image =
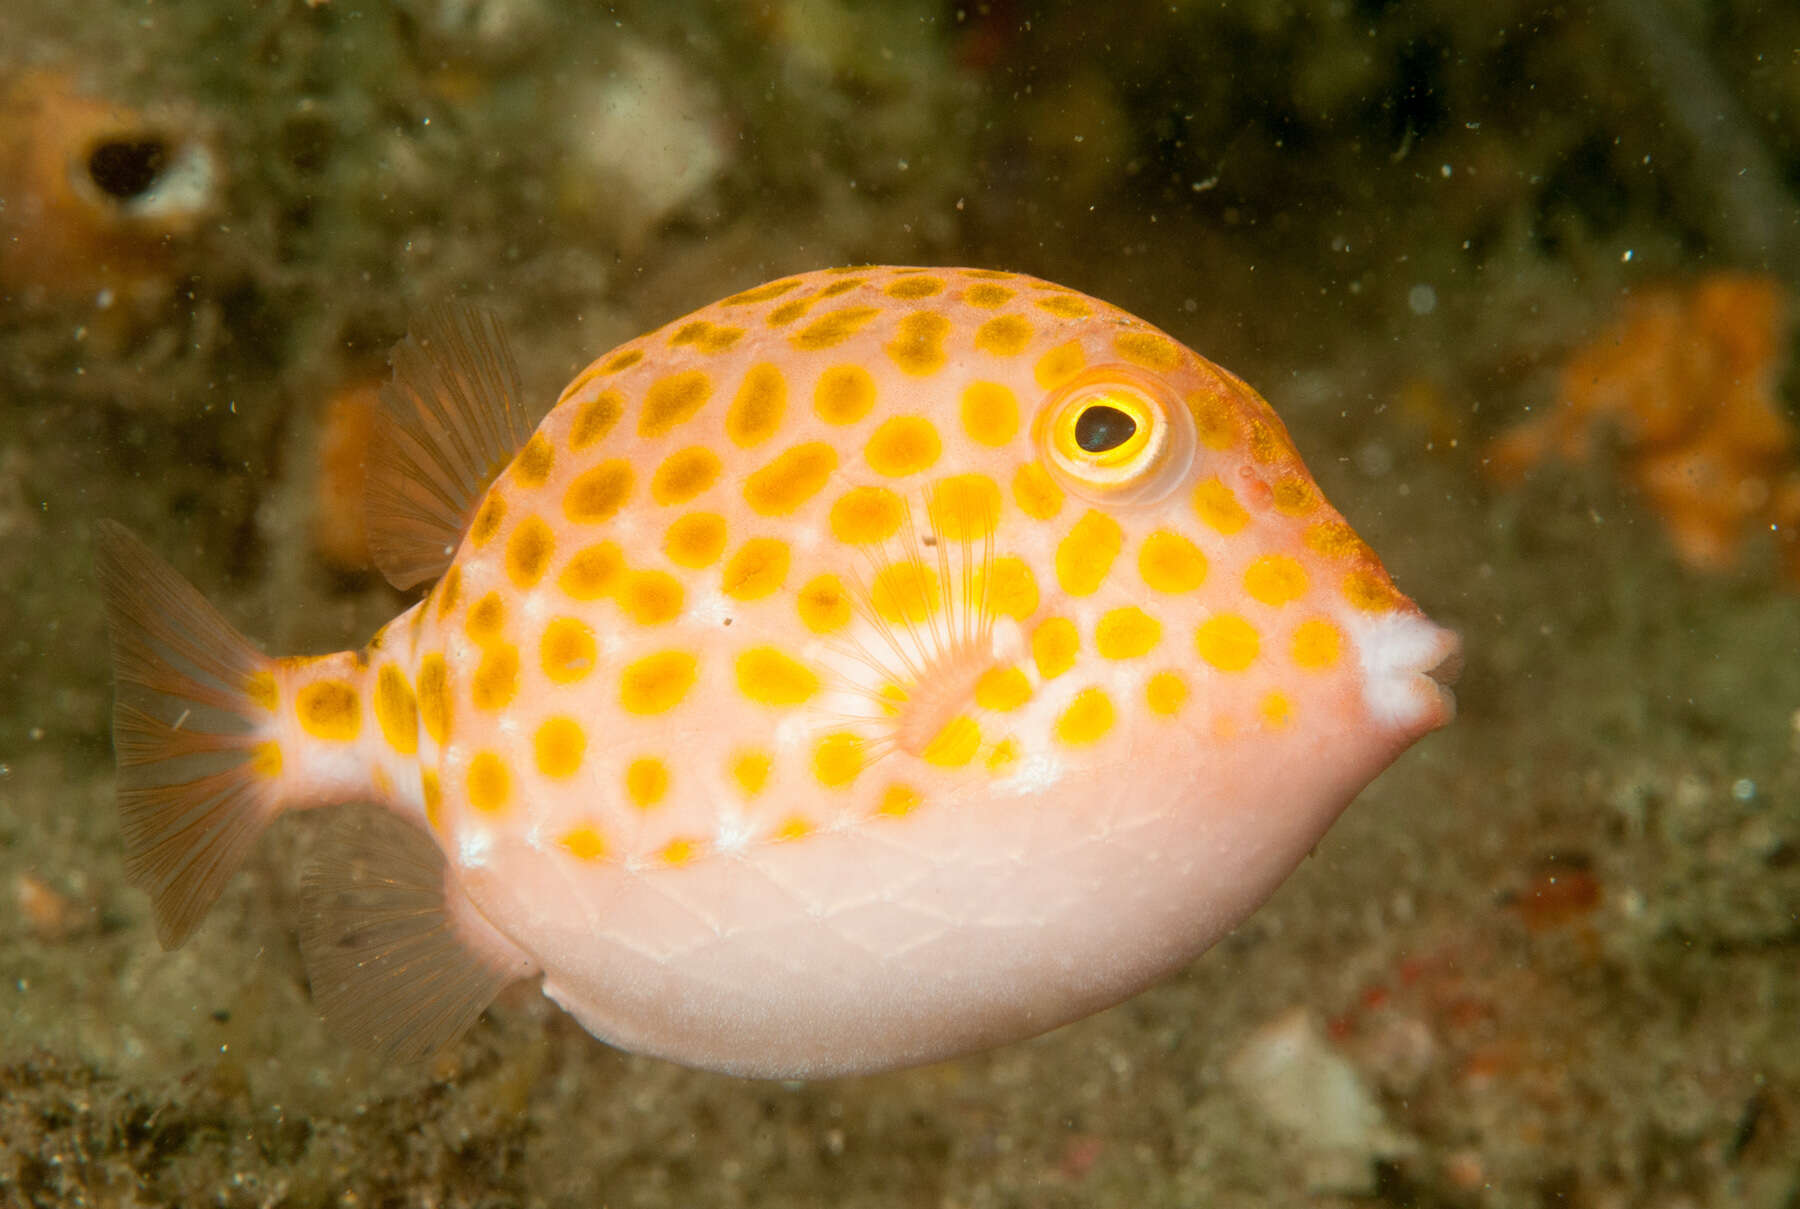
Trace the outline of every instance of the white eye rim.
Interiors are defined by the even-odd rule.
[[[1192,415],[1165,380],[1132,366],[1112,363],[1089,367],[1049,394],[1039,409],[1034,425],[1034,444],[1053,479],[1067,493],[1090,502],[1112,505],[1147,505],[1165,498],[1186,478],[1193,462],[1197,443]],[[1073,456],[1058,448],[1053,436],[1061,416],[1093,394],[1117,393],[1122,389],[1141,397],[1145,411],[1153,420],[1143,451],[1127,463],[1111,466]]]

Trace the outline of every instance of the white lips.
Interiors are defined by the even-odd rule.
[[[1449,722],[1455,713],[1455,699],[1449,688],[1460,667],[1460,638],[1415,612],[1406,611],[1374,615],[1361,614],[1345,620],[1357,650],[1364,676],[1363,699],[1376,724],[1420,734]]]

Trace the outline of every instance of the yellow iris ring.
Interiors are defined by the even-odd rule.
[[[1110,364],[1091,367],[1052,392],[1040,409],[1033,429],[1045,466],[1063,490],[1092,502],[1113,504],[1151,503],[1166,496],[1186,476],[1194,458],[1195,440],[1192,418],[1177,394],[1161,377],[1131,366]],[[1130,436],[1111,449],[1091,452],[1083,448],[1077,435],[1083,416],[1094,407],[1112,408],[1130,419],[1135,427]]]

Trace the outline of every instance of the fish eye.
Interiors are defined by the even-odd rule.
[[[1192,461],[1194,446],[1192,418],[1171,389],[1159,378],[1130,366],[1102,365],[1082,373],[1052,394],[1040,410],[1037,425],[1038,444],[1047,466],[1066,491],[1091,500],[1113,503],[1147,503],[1166,495],[1185,474]]]

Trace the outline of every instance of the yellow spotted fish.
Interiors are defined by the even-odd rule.
[[[1028,276],[982,270],[870,267],[795,275],[734,295],[606,354],[579,375],[529,432],[505,341],[485,314],[446,308],[399,348],[370,460],[369,527],[378,564],[397,586],[437,583],[362,649],[316,658],[265,658],[126,531],[106,524],[98,545],[118,682],[115,728],[128,872],[151,895],[163,944],[183,942],[267,823],[282,811],[360,800],[388,808],[335,826],[305,881],[303,947],[317,1003],[336,1027],[391,1056],[419,1058],[462,1033],[506,983],[530,977],[596,1036],[628,1049],[744,1076],[826,1077],[918,1064],[1026,1037],[1119,1002],[1207,949],[1270,894],[1359,790],[1409,744],[1451,718],[1456,637],[1423,617],[1316,487],[1275,414],[1251,388],[1144,322],[1093,298]]]

